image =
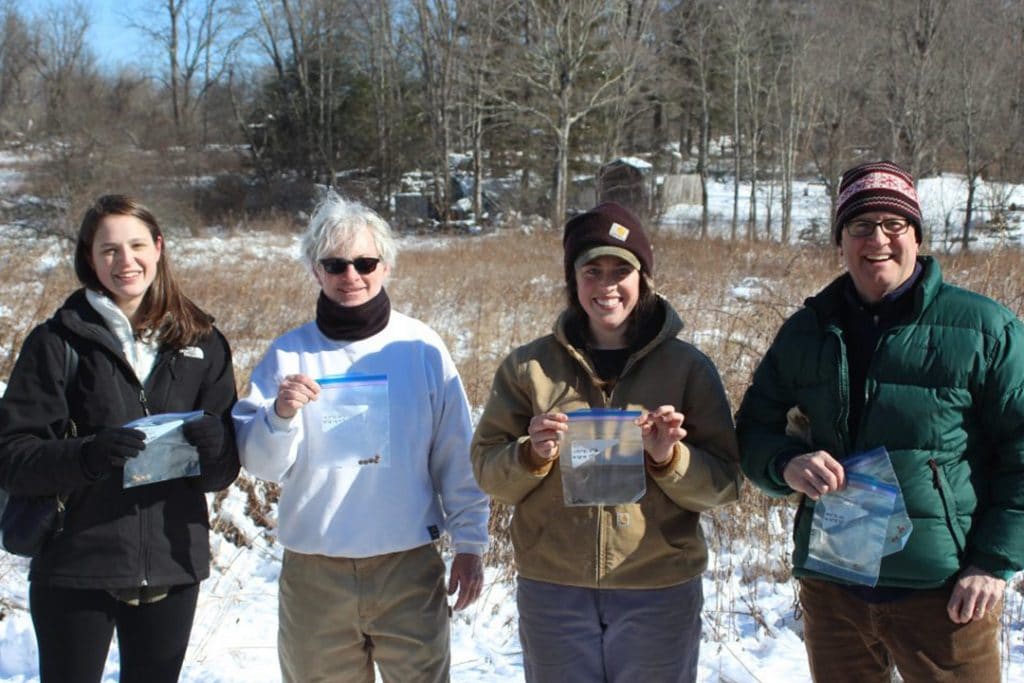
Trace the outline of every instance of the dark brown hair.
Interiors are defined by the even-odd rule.
[[[79,228],[74,259],[75,272],[80,282],[87,288],[111,295],[101,283],[92,265],[90,257],[95,236],[104,217],[120,215],[135,217],[146,225],[154,242],[163,241],[161,256],[158,262],[155,277],[145,294],[137,312],[138,322],[135,333],[145,338],[155,336],[160,346],[180,349],[194,344],[213,330],[213,318],[182,294],[172,274],[167,244],[162,238],[162,232],[153,214],[133,197],[112,194],[99,197],[86,212]]]
[[[639,294],[637,303],[627,319],[625,339],[627,347],[631,347],[637,342],[641,332],[650,317],[658,311],[658,297],[651,280],[647,274],[641,271],[639,281]],[[589,345],[593,340],[590,331],[588,315],[580,303],[578,295],[578,289],[575,276],[567,278],[567,285],[566,290],[570,324],[575,324]]]

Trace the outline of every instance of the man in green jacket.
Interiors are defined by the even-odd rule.
[[[819,681],[889,681],[894,665],[908,683],[961,680],[999,681],[998,633],[1005,581],[1024,566],[1024,327],[1012,313],[993,300],[944,283],[937,261],[919,254],[922,218],[912,176],[890,161],[856,166],[843,174],[833,228],[847,270],[786,321],[760,364],[737,414],[743,470],[755,485],[774,497],[802,494],[795,521],[793,565],[805,618],[805,640],[813,677]],[[904,548],[882,558],[876,586],[856,586],[806,568],[815,501],[846,486],[845,459],[881,445],[888,450],[913,528]]]

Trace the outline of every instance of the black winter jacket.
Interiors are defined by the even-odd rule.
[[[230,350],[224,337],[216,330],[194,346],[182,350],[162,348],[144,387],[139,383],[116,338],[87,300],[83,289],[74,292],[50,320],[36,327],[25,340],[0,406],[0,486],[13,494],[67,496],[64,527],[32,561],[29,580],[60,587],[117,589],[144,586],[166,586],[196,583],[209,575],[209,519],[204,492],[224,489],[237,477],[239,465],[230,412],[237,399]],[[84,467],[81,455],[84,438],[106,427],[116,427],[148,414],[202,410],[221,417],[225,432],[224,446],[218,458],[200,461],[201,476],[123,489],[120,469],[96,481]],[[69,387],[64,387],[65,338],[79,354],[77,371]],[[77,425],[78,438],[64,438],[70,419]]]

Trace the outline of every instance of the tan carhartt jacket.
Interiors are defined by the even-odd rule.
[[[565,329],[566,313],[559,317],[553,333],[514,350],[498,368],[486,407],[477,427],[472,444],[473,471],[481,488],[498,501],[514,505],[511,533],[519,575],[534,580],[591,588],[659,588],[680,584],[700,574],[707,565],[707,549],[699,523],[699,512],[737,500],[739,484],[738,452],[731,412],[719,375],[711,360],[693,346],[675,337],[684,325],[667,301],[661,299],[666,319],[655,339],[630,357],[615,385],[607,388],[596,375],[590,361],[569,342]],[[648,464],[646,494],[636,503],[611,506],[565,507],[559,467],[548,463],[539,468],[532,455],[526,430],[532,416],[549,411],[565,412],[588,408],[654,409],[662,405],[673,405],[684,414],[687,437],[676,445],[672,461],[658,469]]]

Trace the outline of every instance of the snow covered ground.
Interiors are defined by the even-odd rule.
[[[276,592],[281,546],[269,543],[244,513],[245,497],[235,488],[223,504],[224,513],[251,541],[251,547],[239,547],[216,535],[213,539],[214,559],[213,576],[204,583],[182,680],[199,683],[237,682],[254,683],[280,681],[275,650],[277,619]],[[701,652],[700,680],[729,682],[786,681],[796,683],[810,680],[800,634],[802,624],[794,616],[794,584],[749,579],[744,569],[755,559],[740,538],[734,545],[712,555],[705,578],[704,639]],[[467,610],[456,614],[452,623],[452,679],[461,683],[503,683],[523,680],[513,584],[501,581],[497,571],[489,568],[484,596]],[[0,597],[14,607],[0,622],[0,683],[37,682],[35,641],[27,609],[27,561],[0,555]],[[932,235],[938,234],[962,204],[963,183],[956,177],[922,179],[919,187]],[[1004,617],[1004,681],[1024,680],[1024,600],[1017,591],[1008,591]],[[239,251],[297,253],[296,247],[273,235],[262,245],[258,235],[247,235],[244,241],[220,237],[198,238],[175,246],[176,259],[187,261],[192,255]],[[814,226],[827,231],[828,202],[819,183],[801,183],[797,189],[794,234]],[[712,214],[726,220],[732,207],[732,185],[716,182],[711,195]],[[699,216],[699,207],[680,205],[667,213],[662,230],[671,230]],[[6,165],[12,160],[0,154],[0,200],[18,179]],[[109,657],[104,681],[117,681],[118,659],[116,646]],[[402,241],[404,250],[437,248],[436,242],[419,238]],[[12,226],[0,226],[0,240],[24,239],[24,233]],[[790,537],[783,521],[777,519],[777,528],[768,531],[784,545]],[[1024,187],[999,189],[1019,204],[1024,200]],[[47,253],[58,259],[64,247],[54,240]],[[1019,242],[1019,224],[1000,240]],[[750,283],[736,282],[733,286],[738,297]]]

